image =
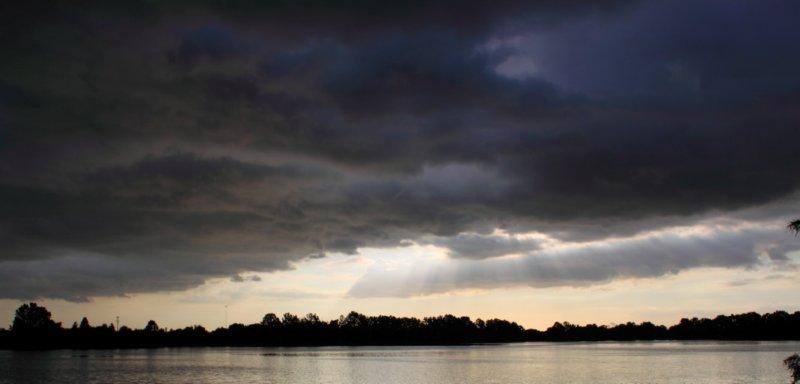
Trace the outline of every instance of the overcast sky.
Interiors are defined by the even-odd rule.
[[[630,320],[676,321],[680,316],[756,310],[799,310],[800,240],[787,231],[784,223],[799,216],[800,164],[800,3],[793,1],[463,1],[357,2],[206,2],[99,2],[78,7],[54,2],[11,2],[0,6],[0,312],[8,314],[23,300],[43,301],[65,323],[85,314],[105,323],[120,313],[138,327],[150,317],[169,325],[222,325],[221,308],[229,304],[231,321],[256,322],[265,311],[316,312],[330,319],[352,309],[372,314],[423,315],[445,313],[509,318],[534,327],[556,320],[610,322]]]

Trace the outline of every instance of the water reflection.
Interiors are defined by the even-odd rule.
[[[633,342],[629,343],[538,343],[441,347],[332,347],[310,348],[188,348],[144,350],[15,352],[0,350],[0,383],[243,383],[445,383],[643,383],[788,383],[788,373],[782,365],[782,359],[800,349],[799,342]]]

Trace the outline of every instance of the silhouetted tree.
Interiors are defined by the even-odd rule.
[[[155,321],[153,320],[149,320],[144,329],[145,332],[157,332],[159,331],[159,327]]]
[[[12,331],[0,331],[0,348],[114,348],[204,346],[380,345],[457,344],[483,342],[631,340],[659,340],[672,339],[685,340],[706,339],[729,340],[800,340],[800,312],[778,311],[761,315],[755,312],[732,315],[722,315],[712,318],[685,318],[669,328],[648,322],[638,323],[629,322],[611,326],[593,324],[579,325],[567,322],[558,322],[544,331],[525,329],[516,323],[501,319],[479,320],[473,321],[468,317],[449,314],[421,319],[410,317],[380,316],[368,316],[354,311],[329,322],[321,321],[317,315],[310,313],[301,318],[287,312],[281,321],[275,314],[266,314],[260,323],[247,325],[238,323],[209,332],[200,325],[170,330],[160,329],[156,322],[151,319],[143,329],[133,329],[123,326],[117,331],[109,323],[93,327],[85,317],[70,329],[63,329],[60,324],[52,322],[50,312],[32,303],[21,306],[15,314]],[[800,360],[793,366],[787,358],[787,367],[800,366]]]
[[[793,384],[800,380],[800,357],[798,354],[794,354],[783,361],[792,372]],[[795,233],[795,235],[800,234],[800,219],[792,221],[788,223],[787,228]]]
[[[303,320],[304,323],[309,324],[315,324],[320,322],[319,316],[313,313],[308,313]]]
[[[800,234],[800,218],[789,223],[788,222],[787,228],[795,233],[795,235],[796,235]]]
[[[49,331],[61,327],[61,324],[54,322],[51,318],[51,313],[44,307],[39,306],[35,303],[32,302],[28,304],[24,304],[17,309],[12,323],[11,330],[15,332]]]
[[[281,323],[280,319],[273,313],[268,313],[262,318],[261,325],[272,328],[276,328],[280,327]]]
[[[295,326],[299,324],[299,320],[298,316],[295,315],[287,312],[283,314],[282,324],[285,326],[290,327]]]
[[[368,323],[367,317],[361,314],[354,311],[352,311],[346,316],[341,316],[338,323],[339,327],[344,328],[348,328],[355,329],[363,327]]]
[[[784,359],[784,363],[790,371],[792,378],[791,384],[794,384],[800,381],[800,355],[794,354]]]

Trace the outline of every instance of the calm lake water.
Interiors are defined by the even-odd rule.
[[[537,343],[443,347],[332,347],[310,348],[192,348],[139,350],[19,352],[0,351],[0,383],[336,383],[615,383],[788,383],[788,373],[782,365],[782,359],[800,349],[799,342],[629,342],[625,343]]]

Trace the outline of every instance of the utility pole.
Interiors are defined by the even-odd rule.
[[[116,324],[116,330],[119,331],[119,316],[116,316],[115,320]]]
[[[228,306],[227,304],[223,307],[225,307],[225,327],[228,328]]]

